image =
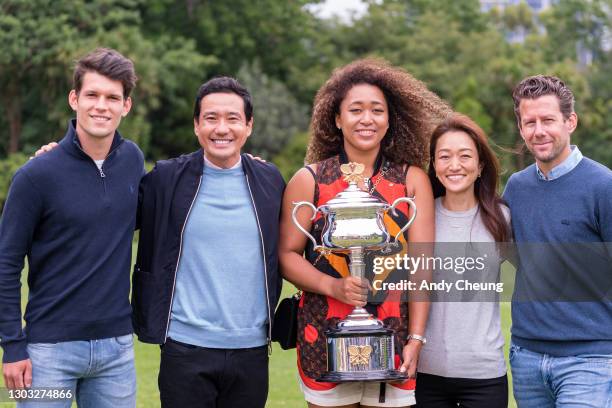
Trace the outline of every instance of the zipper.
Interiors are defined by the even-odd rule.
[[[268,283],[267,265],[265,249],[264,241],[260,223],[255,203],[249,181],[248,175],[245,175],[246,180],[255,214],[261,242],[262,248],[263,263],[264,269],[265,282],[266,296],[266,300],[268,315],[268,331],[267,338],[268,352],[270,356],[272,354],[271,335],[271,328],[272,324],[269,292]]]
[[[119,148],[123,142],[122,139],[113,149],[109,151],[102,164],[99,169],[95,162],[90,156],[85,153],[80,144],[75,141],[74,142],[77,147],[89,160],[89,161],[93,163],[101,178],[104,190],[104,201],[108,203],[108,195],[106,181],[105,182],[106,175],[103,170],[104,164],[111,154]]]
[[[116,147],[109,151],[102,164],[99,169],[100,177],[101,177],[104,188],[104,197],[106,202],[108,199],[108,195],[106,181],[105,182],[106,175],[103,170],[104,165],[106,161],[110,156],[123,142],[122,140]],[[97,169],[97,164],[94,163],[96,166]]]
[[[189,218],[190,213],[198,195],[200,187],[201,187],[202,175],[200,175],[196,192],[193,199],[191,203],[186,217],[182,227],[180,236],[179,245],[179,252],[178,257],[175,268],[169,309],[168,312],[166,328],[164,338],[164,343],[165,345],[168,336],[169,326],[173,301],[175,290],[177,273],[179,265],[182,252],[182,248],[183,236],[186,225]]]
[[[103,170],[103,166],[104,164],[103,162],[99,169],[99,171],[102,182],[104,189],[104,202],[106,202],[108,206],[108,203],[109,198],[108,196],[107,185],[105,180],[106,176]]]
[[[103,170],[103,167],[104,163],[102,165],[98,170],[98,168],[94,160],[88,155],[84,151],[80,145],[76,142],[74,142],[77,147],[94,165],[99,172],[100,176],[103,180],[106,176]],[[122,140],[111,150],[110,150],[106,157],[105,156],[104,161],[105,161],[109,158],[111,154],[119,148],[123,142],[123,140]]]

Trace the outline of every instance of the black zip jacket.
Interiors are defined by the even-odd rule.
[[[200,188],[204,162],[203,151],[199,150],[190,154],[158,162],[153,170],[141,180],[139,195],[139,210],[137,221],[140,227],[140,234],[137,259],[133,275],[132,298],[134,330],[140,340],[147,343],[164,344],[167,335],[184,230],[191,208]],[[264,255],[268,312],[268,342],[270,341],[271,323],[281,290],[282,280],[278,267],[278,245],[281,202],[285,184],[281,175],[274,165],[256,160],[242,154],[242,165],[255,209]]]

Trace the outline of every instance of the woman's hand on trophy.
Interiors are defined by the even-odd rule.
[[[335,279],[332,289],[332,297],[344,303],[354,306],[358,306],[362,307],[366,305],[368,292],[370,285],[367,279],[352,276],[341,278],[342,279]]]
[[[400,372],[405,373],[411,378],[415,378],[416,374],[417,367],[419,354],[422,347],[422,342],[414,340],[416,341],[410,341],[404,346],[402,354],[403,361],[400,367]]]

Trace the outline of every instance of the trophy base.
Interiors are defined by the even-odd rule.
[[[315,380],[318,382],[329,382],[333,383],[352,382],[386,382],[403,381],[409,378],[407,374],[394,370],[389,370],[381,372],[327,372]]]
[[[348,319],[339,323],[337,327],[328,329],[325,333],[327,342],[327,371],[315,381],[336,383],[362,381],[390,382],[406,380],[408,376],[395,369],[394,364],[395,360],[393,330],[383,327],[379,319],[371,318],[354,320]]]

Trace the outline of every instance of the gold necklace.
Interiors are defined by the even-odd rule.
[[[369,188],[368,192],[371,196],[380,182],[388,172],[388,168],[386,164],[386,162],[372,186],[371,179],[373,178],[364,178],[364,180],[369,186],[370,184],[370,190]]]

